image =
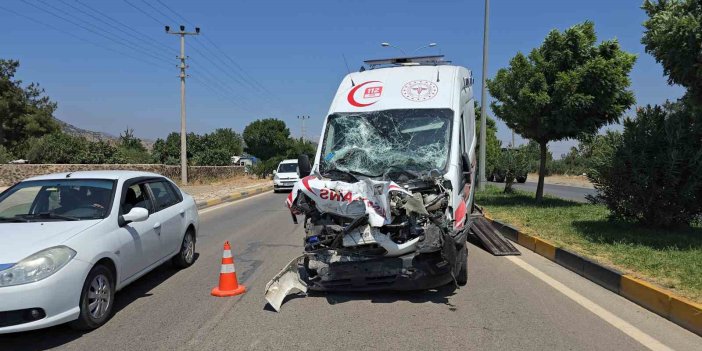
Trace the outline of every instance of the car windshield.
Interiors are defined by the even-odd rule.
[[[63,221],[101,219],[107,217],[114,188],[114,182],[110,180],[61,179],[57,180],[25,181],[20,183],[6,191],[0,198],[0,222]]]
[[[320,172],[324,173],[336,170],[371,177],[380,177],[392,168],[406,171],[423,173],[435,169],[444,170],[449,155],[452,113],[451,109],[399,109],[359,113],[340,113],[329,116],[324,139],[320,164]]]
[[[278,168],[278,173],[296,173],[297,171],[297,163],[281,163]]]

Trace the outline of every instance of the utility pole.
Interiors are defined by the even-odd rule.
[[[199,27],[195,27],[195,32],[186,32],[184,24],[179,26],[180,31],[174,32],[170,31],[170,27],[165,25],[165,30],[167,34],[180,35],[180,57],[179,55],[180,63],[179,68],[180,68],[181,96],[181,128],[180,132],[181,146],[180,154],[181,168],[181,182],[184,186],[188,183],[187,170],[186,124],[186,109],[185,94],[186,68],[188,68],[185,62],[186,58],[185,53],[185,35],[199,35],[200,31]]]
[[[305,126],[304,128],[305,123],[305,119],[309,119],[311,117],[309,116],[297,116],[298,119],[301,120],[301,137],[304,142],[305,138]]]
[[[488,61],[488,45],[489,13],[489,0],[485,0],[484,25],[483,50],[482,82],[481,95],[481,122],[480,139],[479,162],[479,190],[485,189],[486,177],[485,171],[486,167],[486,120],[487,116],[486,93],[486,80]]]

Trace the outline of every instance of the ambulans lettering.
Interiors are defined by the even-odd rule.
[[[351,191],[344,192],[342,191],[337,191],[329,189],[320,189],[320,198],[324,200],[337,201],[344,201],[351,202],[353,198],[353,195]]]

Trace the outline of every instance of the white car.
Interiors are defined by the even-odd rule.
[[[195,245],[199,222],[195,201],[165,177],[152,173],[128,171],[86,171],[38,176],[18,183],[0,194],[0,334],[36,329],[69,322],[77,329],[94,329],[105,323],[110,317],[114,304],[115,292],[170,259],[178,267],[185,268],[194,263]]]
[[[289,159],[281,161],[277,168],[274,172],[274,192],[286,189],[292,189],[295,184],[299,179],[298,174],[298,159]]]

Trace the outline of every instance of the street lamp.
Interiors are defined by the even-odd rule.
[[[399,50],[404,54],[402,55],[407,55],[407,53],[401,48],[393,45],[387,42],[384,42],[380,44],[383,47],[391,47]],[[437,46],[437,43],[432,42],[424,46],[422,46],[414,50],[413,53],[425,48],[428,48]]]
[[[380,44],[382,45],[380,46],[385,47],[391,47],[395,48],[399,50],[404,54],[402,55],[407,55],[406,53],[403,49],[396,46],[392,45],[391,44],[387,42],[384,42]]]
[[[429,43],[429,44],[418,48],[413,51],[414,52],[416,52],[420,50],[425,48],[429,48],[436,47],[437,45],[437,43]]]

